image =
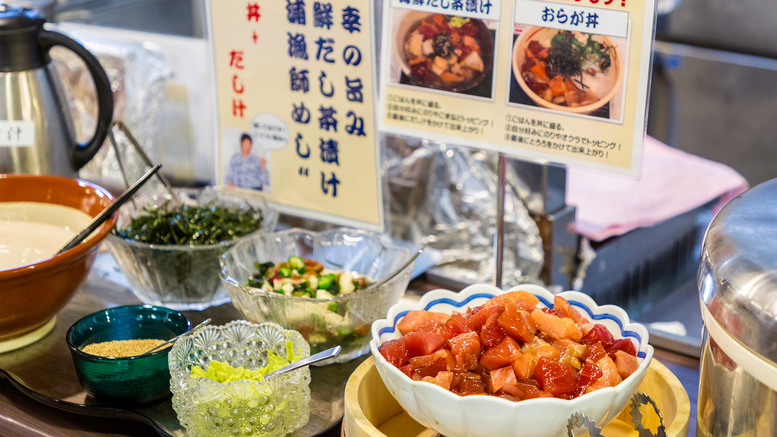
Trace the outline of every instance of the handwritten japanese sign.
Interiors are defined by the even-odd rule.
[[[209,15],[216,68],[220,137],[219,158],[219,178],[225,185],[260,191],[280,211],[307,218],[377,230],[383,230],[382,186],[380,182],[378,145],[373,108],[375,79],[370,0],[221,0],[209,2]]]
[[[450,143],[500,152],[526,159],[575,165],[633,176],[640,172],[652,43],[655,0],[638,2],[621,0],[479,0],[456,2],[425,0],[391,0],[384,3],[379,128],[388,133],[423,137]]]

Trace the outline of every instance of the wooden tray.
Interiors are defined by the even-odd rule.
[[[87,395],[78,382],[70,353],[65,340],[65,333],[74,322],[86,315],[102,309],[115,306],[140,303],[131,292],[95,275],[91,275],[73,298],[57,316],[55,328],[51,332],[35,343],[19,350],[0,354],[0,378],[6,378],[19,390],[34,400],[61,410],[85,415],[126,419],[149,423],[160,435],[179,437],[185,435],[172,408],[170,397],[156,403],[136,408],[119,408],[105,404]],[[365,358],[361,358],[348,363],[311,368],[311,415],[308,424],[290,435],[300,437],[309,437],[327,433],[340,423],[344,412],[343,396],[345,383],[349,376]],[[184,312],[193,326],[208,317],[213,319],[213,324],[220,325],[243,317],[230,303],[202,311]]]
[[[345,393],[345,413],[343,421],[343,435],[349,437],[430,437],[438,435],[435,431],[425,428],[410,417],[394,399],[382,381],[372,358],[369,358],[356,369],[347,382]],[[690,403],[687,393],[675,375],[659,362],[654,359],[638,391],[647,393],[656,403],[662,414],[668,437],[688,437]],[[638,437],[638,433],[630,424],[631,417],[625,408],[615,420],[602,429],[602,434],[607,437]],[[654,414],[646,414],[643,423],[655,432],[658,422],[658,417]],[[644,406],[641,411],[646,411]]]

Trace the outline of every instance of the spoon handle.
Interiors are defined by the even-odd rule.
[[[158,164],[153,167],[145,174],[138,181],[91,221],[83,231],[82,231],[66,244],[57,254],[58,255],[80,244],[82,240],[87,237],[100,226],[115,212],[146,182],[161,168],[161,164]]]
[[[167,346],[183,336],[195,333],[197,330],[207,325],[211,322],[211,318],[207,318],[193,328],[188,331],[178,335],[170,339],[147,351],[137,356],[144,356],[149,355],[163,347]]]
[[[333,358],[338,355],[342,347],[338,345],[334,347],[310,356],[299,360],[291,364],[276,371],[268,373],[264,378],[268,378],[273,375],[290,371],[318,362]]]

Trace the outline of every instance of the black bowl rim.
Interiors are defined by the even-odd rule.
[[[105,357],[89,354],[84,352],[75,346],[72,341],[72,332],[76,326],[85,320],[97,314],[124,308],[130,308],[167,311],[180,317],[186,321],[186,330],[182,334],[191,330],[191,322],[185,315],[175,310],[166,307],[142,304],[136,305],[126,305],[103,309],[89,314],[83,317],[71,325],[66,334],[66,342],[72,354],[76,354],[83,359],[94,361],[118,362],[125,361],[125,362],[142,359],[150,358],[168,354],[172,348],[166,347],[149,355],[141,357],[137,356],[125,357]]]

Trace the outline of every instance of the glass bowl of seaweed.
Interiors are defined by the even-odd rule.
[[[120,209],[115,229],[104,241],[121,270],[126,276],[133,292],[143,303],[168,307],[177,310],[199,310],[229,302],[229,297],[221,284],[219,259],[229,248],[240,240],[256,234],[270,232],[276,223],[278,216],[258,195],[242,194],[217,186],[200,189],[174,188],[175,200],[169,192],[152,191],[141,193]]]

